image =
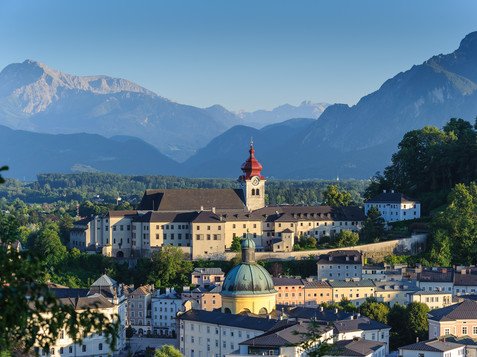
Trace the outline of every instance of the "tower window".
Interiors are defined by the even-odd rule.
[[[260,193],[259,189],[255,189],[257,190],[255,191],[257,196],[261,195],[260,194]]]

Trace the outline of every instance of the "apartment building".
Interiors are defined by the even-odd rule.
[[[377,208],[385,222],[393,222],[414,219],[420,218],[421,212],[420,202],[410,198],[401,193],[385,190],[377,196],[366,201],[364,206],[365,214],[367,215],[372,206],[373,207]]]
[[[333,251],[327,254],[320,255],[317,261],[317,276],[318,280],[337,280],[362,279],[362,255],[359,251],[353,250],[339,250],[337,251]]]
[[[333,302],[338,303],[343,300],[348,300],[357,306],[359,306],[366,301],[367,298],[375,296],[376,286],[374,282],[370,280],[348,281],[337,280],[335,281],[329,281],[329,285],[331,286],[332,290]]]
[[[375,297],[378,302],[384,302],[392,307],[397,303],[404,305],[409,303],[409,295],[419,290],[418,289],[414,282],[408,281],[374,281],[376,288],[375,293]]]
[[[428,313],[429,332],[429,339],[437,338],[443,336],[452,335],[456,337],[460,337],[469,336],[473,338],[477,338],[477,302],[475,301],[465,299],[462,302],[438,309],[432,310]]]
[[[166,289],[162,295],[160,290],[156,290],[152,296],[151,301],[151,322],[153,333],[158,335],[175,337],[177,332],[176,327],[176,319],[179,311],[183,310],[183,301],[180,294],[173,289]]]
[[[221,285],[209,285],[207,286],[199,286],[191,290],[189,287],[184,287],[181,297],[183,303],[188,302],[190,303],[190,307],[194,309],[208,311],[213,311],[222,308],[222,297],[221,293],[222,287]]]
[[[224,280],[225,275],[221,268],[203,268],[197,267],[199,268],[195,268],[191,275],[191,281],[192,285],[196,285],[204,287],[207,287],[211,285],[215,285],[217,286],[222,284]]]
[[[154,289],[154,285],[144,285],[130,291],[127,296],[128,306],[128,318],[129,324],[139,335],[152,333],[151,326],[151,300]]]
[[[408,303],[417,302],[423,303],[427,305],[430,310],[443,308],[453,304],[453,297],[452,293],[448,292],[434,291],[416,291],[408,294]]]

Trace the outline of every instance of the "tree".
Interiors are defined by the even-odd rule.
[[[428,316],[429,308],[426,304],[417,302],[413,302],[407,306],[407,312],[406,316],[407,318],[407,322],[406,327],[410,334],[411,339],[415,341],[417,337],[420,340],[426,340],[428,337]]]
[[[368,317],[372,319],[386,324],[388,320],[388,315],[390,311],[389,306],[381,302],[377,302],[376,298],[368,298],[359,308],[361,314]]]
[[[475,217],[477,216],[477,184],[473,182],[467,186],[463,184],[456,185],[449,195],[449,202],[444,211],[436,216],[433,220],[431,229],[432,237],[432,241],[429,256],[431,263],[450,267],[451,263],[469,265],[477,263],[477,221]]]
[[[343,297],[341,301],[338,304],[338,308],[341,310],[348,312],[355,312],[357,309],[355,305],[349,300],[348,299]]]
[[[241,238],[236,236],[234,236],[232,242],[231,247],[231,251],[236,252],[240,252],[241,250]]]
[[[350,205],[351,201],[351,195],[348,191],[342,190],[336,185],[330,185],[323,191],[323,204],[331,206],[346,206]]]
[[[113,323],[105,316],[90,309],[80,312],[75,310],[74,306],[60,303],[46,285],[41,281],[45,273],[43,266],[34,255],[27,251],[18,252],[12,248],[12,243],[17,239],[15,225],[4,225],[6,221],[2,220],[0,224],[0,231],[2,244],[0,244],[0,261],[1,265],[0,274],[0,309],[2,317],[0,321],[0,355],[5,355],[11,352],[29,352],[35,344],[46,353],[54,343],[62,330],[76,342],[81,341],[84,335],[103,330],[111,346],[113,350],[117,341],[118,323]]]
[[[388,316],[388,323],[391,327],[390,338],[390,343],[392,350],[402,346],[416,341],[410,341],[410,335],[407,330],[407,307],[403,305],[396,303],[390,310]]]
[[[67,251],[66,247],[62,243],[60,239],[59,233],[59,229],[57,223],[49,222],[44,225],[33,240],[32,245],[32,252],[38,256],[47,266],[52,267],[56,266],[66,257]]]
[[[150,272],[148,276],[148,281],[154,284],[156,288],[176,287],[180,288],[189,283],[189,276],[193,269],[193,265],[191,261],[185,259],[184,254],[178,247],[170,246],[164,246],[159,252],[155,252],[152,254],[151,261]]]
[[[156,349],[154,357],[181,357],[183,356],[182,353],[173,346],[171,345],[164,345],[157,349]]]
[[[349,247],[357,245],[359,242],[359,234],[356,232],[351,231],[347,230],[342,230],[337,236],[336,243],[338,247]]]
[[[379,241],[382,237],[384,233],[384,220],[381,216],[380,212],[377,208],[373,206],[369,210],[366,218],[363,224],[363,226],[360,232],[362,240],[369,243],[374,243]]]

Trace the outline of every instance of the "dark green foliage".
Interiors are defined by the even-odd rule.
[[[155,357],[181,357],[183,356],[180,351],[175,348],[174,346],[170,345],[164,345],[157,349],[156,350],[154,356]]]
[[[323,193],[323,204],[331,206],[349,206],[352,201],[352,197],[350,193],[345,190],[340,189],[338,185],[333,184],[328,186]]]
[[[184,253],[177,247],[169,246],[165,246],[158,252],[153,252],[151,260],[151,264],[148,264],[148,270],[147,279],[149,283],[153,283],[156,288],[164,288],[173,286],[177,288],[181,288],[186,285],[190,284],[190,275],[193,269],[193,265],[191,261],[185,259]],[[137,268],[141,271],[141,266]]]
[[[359,310],[361,314],[379,322],[387,324],[388,320],[388,317],[390,310],[389,306],[385,303],[379,302],[374,298],[367,298],[365,302],[360,306]]]
[[[361,240],[367,243],[374,243],[379,241],[383,238],[384,234],[384,220],[381,216],[379,210],[375,207],[371,207],[368,212],[367,217],[364,222],[362,228],[360,232]]]
[[[50,346],[54,344],[62,328],[75,341],[81,341],[84,335],[99,331],[104,331],[112,349],[116,345],[118,324],[112,323],[102,314],[94,312],[89,309],[81,312],[75,311],[74,306],[60,304],[43,282],[46,272],[44,268],[45,262],[40,261],[36,256],[27,251],[18,252],[11,247],[20,234],[19,225],[15,215],[2,213],[0,220],[0,266],[0,309],[1,313],[0,324],[0,354],[4,355],[10,352],[18,353],[31,350],[35,344],[45,351],[49,350]],[[46,252],[52,244],[57,245],[62,251],[58,231],[52,225],[44,227],[38,236],[49,246],[42,253]],[[47,257],[50,263],[56,262],[57,257],[53,258]]]
[[[416,342],[416,339],[423,340],[427,340],[428,336],[428,321],[427,314],[429,310],[428,306],[422,303],[417,303],[415,302],[405,306],[396,303],[390,310],[387,319],[388,319],[388,323],[391,327],[391,333],[390,340],[391,348],[395,348]]]
[[[16,180],[8,179],[5,185],[0,188],[0,197],[5,197],[11,200],[19,198],[30,203],[66,201],[90,201],[95,207],[85,202],[80,208],[84,215],[95,214],[99,208],[114,204],[115,206],[117,196],[122,198],[121,208],[127,207],[127,202],[135,206],[140,200],[146,188],[237,188],[237,181],[229,179],[209,179],[187,178],[168,176],[131,176],[101,173],[82,173],[80,174],[40,174],[36,182],[25,184]],[[272,204],[320,204],[323,200],[322,193],[333,181],[317,180],[291,181],[269,179],[267,183],[267,203]],[[342,180],[340,184],[340,188],[350,193],[353,202],[360,203],[364,202],[361,196],[369,182],[364,180]]]
[[[459,183],[468,184],[473,181],[477,180],[477,131],[470,123],[462,119],[452,119],[446,124],[442,130],[429,126],[406,133],[399,145],[399,149],[392,157],[392,164],[385,169],[383,175],[377,174],[373,179],[371,184],[365,192],[365,197],[369,198],[381,193],[383,189],[395,189],[421,201],[424,213],[429,212],[445,203],[447,195],[454,186]]]
[[[337,236],[336,239],[336,243],[337,247],[349,247],[354,246],[359,244],[359,234],[356,232],[346,230],[342,230]]]
[[[241,250],[241,238],[239,237],[233,237],[232,243],[230,249],[231,251],[236,252],[240,252]]]
[[[431,230],[432,234],[432,241],[428,259],[433,264],[444,266],[449,266],[452,264],[472,265],[477,263],[477,184],[473,182],[467,186],[463,184],[456,185],[449,196],[449,202],[444,211],[436,215],[433,221]]]

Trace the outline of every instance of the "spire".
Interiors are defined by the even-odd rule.
[[[262,166],[255,157],[255,151],[253,142],[253,138],[250,139],[249,158],[243,163],[241,168],[244,174],[240,178],[240,179],[245,180],[249,179],[254,176],[258,176],[261,180],[265,178],[261,175]]]

